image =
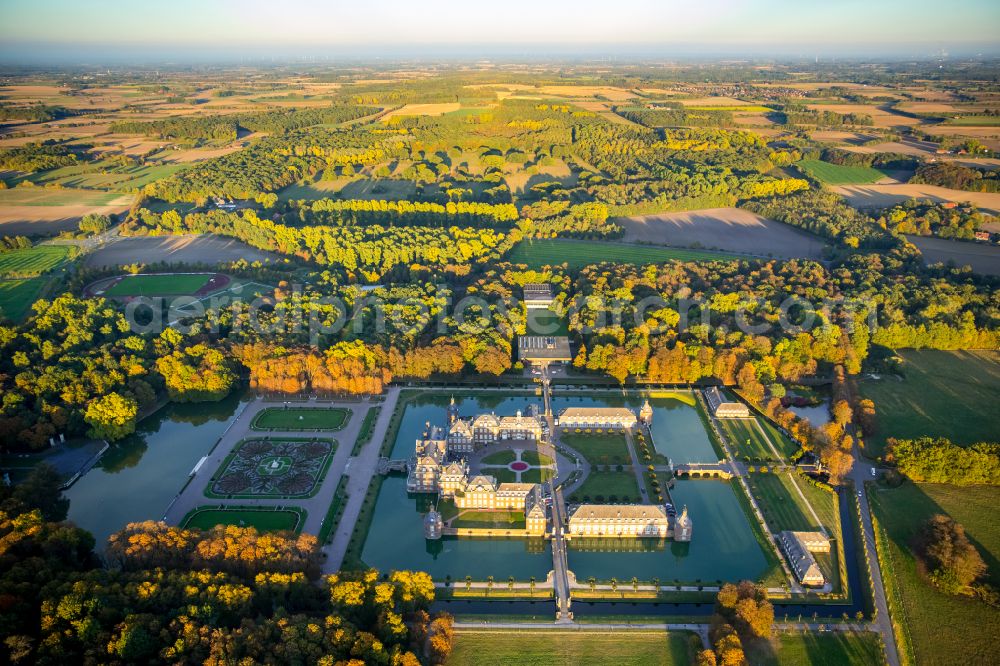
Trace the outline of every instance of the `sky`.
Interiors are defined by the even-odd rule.
[[[192,60],[222,56],[240,57],[416,55],[458,54],[469,56],[508,53],[522,55],[554,53],[588,55],[633,54],[755,56],[869,55],[930,56],[942,49],[955,54],[1000,54],[1000,0],[643,0],[449,0],[0,0],[0,58],[11,60],[136,57],[142,59],[177,57]]]

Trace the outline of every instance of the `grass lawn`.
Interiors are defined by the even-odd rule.
[[[878,636],[871,632],[856,634],[837,632],[818,633],[818,631],[804,634],[782,634],[768,643],[752,648],[748,651],[751,663],[756,666],[881,666],[884,662]]]
[[[203,529],[209,529],[217,525],[253,526],[260,531],[300,530],[305,517],[305,512],[300,509],[269,510],[237,509],[214,509],[208,508],[197,510],[186,518],[183,527]]]
[[[38,245],[33,247],[0,253],[0,276],[23,277],[29,277],[36,276],[51,270],[67,259],[74,247],[66,245]]]
[[[1000,610],[971,599],[946,595],[933,588],[919,572],[910,544],[926,520],[936,513],[946,513],[963,525],[970,539],[979,550],[989,568],[989,584],[1000,587],[1000,524],[996,519],[996,508],[1000,502],[1000,487],[974,487],[962,488],[945,485],[907,483],[896,489],[881,489],[872,494],[873,512],[886,536],[879,544],[885,582],[895,622],[903,626],[917,664],[933,664],[937,666],[996,663],[996,637],[1000,635]]]
[[[757,422],[767,434],[775,448],[787,459],[796,453],[799,449],[800,445],[789,437],[781,433],[776,426],[766,419],[758,417]]]
[[[664,633],[585,631],[482,631],[457,631],[453,652],[448,662],[449,666],[506,666],[511,663],[535,666],[579,666],[613,664],[619,665],[680,666],[692,663],[689,652],[689,635],[681,632]]]
[[[481,462],[484,464],[495,465],[506,465],[512,462],[517,458],[514,452],[510,450],[504,450],[502,451],[498,451],[483,458]]]
[[[482,528],[505,529],[523,529],[525,525],[525,519],[522,511],[464,511],[452,522],[451,526],[457,528]]]
[[[526,318],[527,333],[531,335],[558,335],[563,336],[568,335],[568,327],[565,319],[548,308],[542,309],[532,309],[527,311]]]
[[[206,284],[213,274],[152,274],[148,275],[127,275],[105,291],[104,296],[117,297],[190,295],[195,293]]]
[[[640,494],[635,475],[630,471],[614,472],[591,472],[580,488],[573,493],[581,502],[592,501],[597,501],[596,497],[602,497],[604,502],[608,502],[611,496],[616,497],[616,502],[621,503],[639,501]]]
[[[530,465],[537,465],[537,466],[554,464],[555,461],[550,457],[533,450],[525,450],[521,452],[521,461],[522,461]]]
[[[525,483],[542,483],[555,476],[555,471],[548,469],[529,469],[522,472],[520,482]],[[512,483],[517,482],[516,472],[503,468],[494,469],[488,468],[483,470],[483,473],[495,477],[498,483]]]
[[[809,175],[822,183],[832,185],[857,184],[874,183],[888,176],[885,172],[871,167],[859,166],[842,166],[818,160],[802,160],[795,165]]]
[[[885,376],[878,380],[865,379],[860,385],[861,394],[875,402],[877,429],[866,438],[866,452],[872,456],[882,455],[887,437],[912,438],[923,436],[947,436],[955,443],[968,444],[984,441],[996,441],[1000,426],[1000,411],[995,406],[1000,403],[1000,351],[957,351],[907,350],[899,353],[906,360],[903,369],[906,378],[902,381]]]
[[[748,458],[753,461],[775,461],[775,456],[760,430],[756,427],[756,420],[736,419],[719,419],[721,428],[729,441],[736,449],[736,455],[740,458]]]
[[[705,260],[735,260],[731,255],[706,251],[688,250],[600,241],[585,241],[550,239],[519,242],[511,251],[508,258],[511,262],[527,264],[531,268],[567,263],[571,269],[576,269],[589,265],[602,262],[610,262],[640,265],[665,262],[673,260],[692,261]]]
[[[619,433],[590,434],[561,431],[559,438],[561,442],[579,452],[592,464],[631,464],[625,437]]]
[[[276,407],[271,407],[263,410],[256,415],[251,426],[254,430],[299,430],[303,429],[338,430],[343,427],[350,415],[350,410],[341,408],[301,408],[291,407],[287,409]]]
[[[0,280],[0,317],[5,317],[15,321],[21,321],[30,311],[31,306],[38,298],[46,283],[48,278],[39,277],[19,280]]]
[[[835,535],[837,523],[836,516],[837,511],[836,496],[832,493],[816,487],[802,479],[792,479],[789,473],[775,473],[761,474],[750,475],[751,489],[759,501],[766,520],[773,531],[791,530],[804,531],[818,530],[822,525],[831,535]],[[793,484],[797,484],[818,518],[820,525],[814,517]]]
[[[370,408],[365,414],[364,418],[360,426],[357,438],[359,442],[366,442],[371,439],[373,429],[379,410],[376,408]]]

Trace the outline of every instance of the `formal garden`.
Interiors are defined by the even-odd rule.
[[[225,498],[300,498],[312,496],[316,493],[332,459],[336,444],[332,439],[302,439],[273,441],[268,439],[246,439],[237,444],[213,477],[205,493],[208,497]]]
[[[327,430],[334,431],[342,429],[349,419],[352,410],[344,408],[294,407],[271,407],[262,410],[256,415],[251,425],[254,430],[295,431],[318,430]]]
[[[296,507],[199,507],[188,514],[180,525],[185,528],[210,529],[218,525],[227,525],[243,527],[253,527],[262,532],[291,530],[296,532],[300,531],[306,517],[306,510]]]

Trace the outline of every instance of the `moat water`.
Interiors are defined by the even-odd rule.
[[[654,448],[675,463],[718,463],[719,455],[713,447],[697,407],[677,398],[654,397],[649,399],[653,412],[651,431]],[[627,407],[638,410],[645,400],[641,395],[633,393],[626,395],[604,395],[600,397],[580,396],[570,393],[555,392],[552,401],[555,414],[568,407]],[[684,399],[693,401],[693,393],[679,392]]]
[[[243,396],[242,391],[216,403],[184,404],[170,404],[140,422],[134,435],[112,445],[99,462],[64,493],[70,500],[69,519],[95,536],[97,550],[102,550],[109,535],[123,528],[128,523],[149,520],[161,520],[169,504],[180,490],[200,458],[208,453],[227,427],[235,418]]]
[[[673,581],[713,583],[718,580],[733,581],[759,576],[767,564],[730,482],[693,480],[677,482],[673,495],[677,504],[686,504],[694,521],[694,538],[690,544],[629,540],[571,541],[568,557],[569,568],[582,583],[592,576],[600,580],[615,578],[624,583],[634,577],[648,581],[655,577],[667,584]],[[492,575],[499,585],[513,575],[517,580],[544,579],[553,566],[549,541],[517,539],[486,539],[446,538],[434,543],[423,539],[422,517],[431,502],[429,496],[406,494],[404,478],[396,476],[385,479],[377,499],[375,511],[361,557],[366,564],[383,570],[411,568],[427,571],[440,581],[446,576],[457,582],[471,576],[478,581]],[[695,406],[674,398],[653,398],[653,436],[657,450],[677,462],[713,462],[719,460]],[[409,457],[427,422],[443,426],[447,420],[448,395],[430,394],[407,402],[391,458]],[[539,396],[455,397],[462,417],[490,410],[505,416],[542,402]],[[641,406],[643,398],[639,395],[588,397],[555,393],[552,406],[556,412],[569,406]]]

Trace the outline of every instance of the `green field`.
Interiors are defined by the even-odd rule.
[[[611,502],[611,496],[615,497],[614,503],[636,502],[640,500],[640,493],[635,476],[628,467],[629,471],[596,472],[592,471],[580,488],[572,494],[584,502],[597,500],[599,496],[603,502]]]
[[[529,335],[559,335],[563,336],[568,335],[568,327],[565,318],[558,315],[547,307],[546,309],[536,309],[528,310],[526,316],[526,330]]]
[[[465,511],[452,521],[451,526],[457,528],[511,529],[525,529],[525,518],[523,512],[519,511]]]
[[[61,206],[65,205],[80,206],[97,206],[121,204],[126,206],[130,200],[119,193],[91,190],[33,187],[19,187],[7,189],[0,189],[0,205],[17,206]]]
[[[693,663],[689,653],[688,634],[678,632],[669,634],[637,632],[575,631],[463,631],[456,632],[455,647],[447,666],[506,666],[510,664],[519,664],[531,666],[602,666],[609,663],[618,666],[681,666]]]
[[[483,464],[494,465],[506,465],[512,462],[517,458],[514,452],[510,450],[503,450],[485,456],[481,461]]]
[[[765,113],[775,111],[772,108],[760,105],[717,105],[715,106],[684,106],[684,111],[730,111],[736,113]]]
[[[338,430],[342,428],[351,414],[351,410],[340,408],[299,408],[291,407],[287,409],[274,407],[264,409],[255,416],[251,426],[254,430]]]
[[[951,118],[946,118],[943,124],[950,125],[973,126],[982,126],[993,127],[1000,126],[1000,117],[983,115],[972,115],[968,116],[962,116]]]
[[[876,182],[888,176],[885,172],[871,167],[857,166],[842,166],[818,160],[801,160],[795,164],[808,175],[825,184],[832,185],[857,184],[868,184]]]
[[[959,351],[907,350],[899,353],[905,361],[903,369],[906,378],[901,381],[886,375],[878,380],[866,379],[860,383],[861,394],[875,402],[877,430],[866,438],[866,453],[871,456],[882,456],[887,437],[906,438],[925,436],[947,437],[958,444],[969,444],[984,441],[997,441],[1000,430],[1000,352],[995,351]]]
[[[522,461],[530,465],[535,465],[539,466],[546,465],[552,465],[555,461],[550,457],[533,450],[525,450],[521,452],[521,461]]]
[[[761,431],[756,424],[756,419],[719,419],[719,423],[722,431],[732,446],[736,448],[735,455],[739,458],[748,458],[752,461],[765,461],[772,462],[776,461],[775,455]],[[779,454],[783,453],[775,441],[775,448]]]
[[[37,245],[30,248],[21,249],[0,253],[0,276],[11,277],[33,277],[49,271],[56,267],[67,259],[76,248],[69,245]]]
[[[989,567],[989,584],[1000,587],[1000,523],[996,519],[996,508],[1000,502],[1000,487],[975,487],[961,488],[945,485],[907,483],[896,489],[881,489],[871,494],[873,512],[888,539],[880,539],[883,574],[894,622],[904,627],[905,635],[900,648],[911,645],[915,664],[933,664],[940,666],[996,663],[996,637],[1000,635],[1000,610],[975,600],[946,595],[933,588],[919,571],[910,544],[926,520],[936,513],[946,513],[962,524]]]
[[[289,530],[300,531],[306,513],[301,509],[266,510],[244,509],[223,509],[203,508],[196,510],[185,519],[182,526],[188,528],[209,529],[217,525],[233,525],[254,527],[259,531],[274,531]]]
[[[122,168],[112,162],[98,162],[64,167],[29,175],[24,178],[38,185],[57,184],[64,188],[91,188],[88,193],[86,189],[69,191],[84,192],[93,196],[103,195],[109,203],[121,197],[121,193],[140,189],[149,183],[171,175],[188,166],[183,164],[154,164]],[[75,199],[67,203],[87,203]],[[101,192],[97,190],[115,190],[110,192]]]
[[[772,531],[794,530],[799,531],[816,531],[824,526],[831,535],[836,533],[837,517],[837,503],[835,494],[816,487],[803,479],[792,479],[789,473],[750,474],[751,488],[760,505],[766,520]],[[819,518],[819,525],[813,517],[808,506],[792,485],[796,483]]]
[[[531,268],[567,263],[572,270],[603,261],[638,265],[676,260],[685,261],[734,260],[731,255],[706,251],[688,250],[600,241],[586,241],[548,239],[523,241],[513,248],[508,257],[511,262],[527,264]]]
[[[623,464],[630,464],[631,460],[624,435],[617,433],[592,434],[569,432],[564,430],[560,434],[560,441],[567,446],[581,453],[592,465]]]
[[[20,321],[29,313],[32,305],[38,298],[46,284],[47,278],[40,277],[17,280],[0,280],[0,316],[8,318],[14,321]]]
[[[831,632],[822,633],[812,632],[804,634],[782,634],[763,645],[749,650],[750,663],[756,666],[882,666],[884,661],[878,635],[872,632],[859,633]]]
[[[124,277],[105,291],[103,295],[112,297],[192,295],[204,286],[213,274],[152,274],[150,275],[130,275]]]

